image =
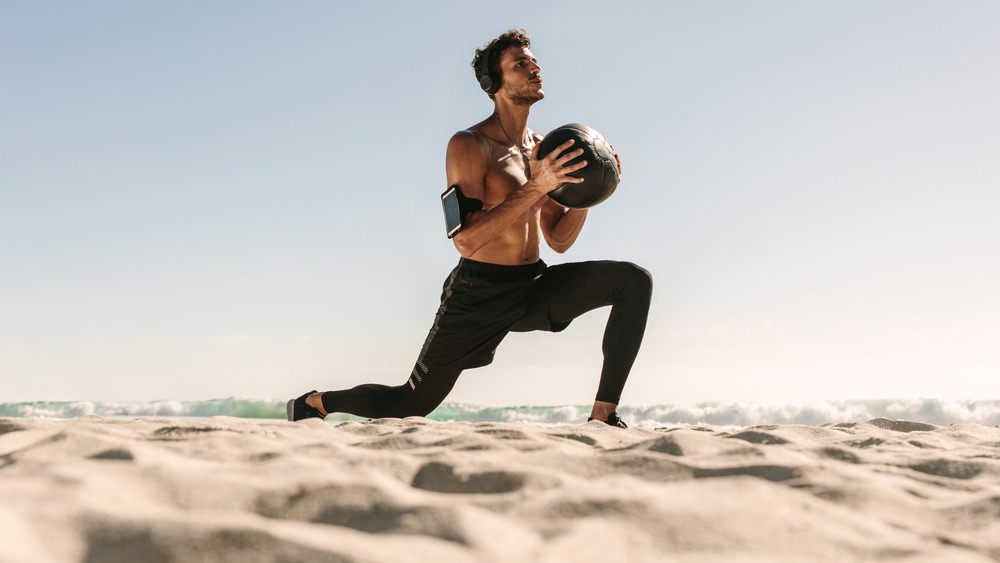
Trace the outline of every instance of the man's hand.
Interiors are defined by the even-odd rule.
[[[619,175],[623,174],[622,173],[622,170],[621,161],[618,154],[615,150],[613,146],[613,145],[608,144],[615,158],[617,165]]]
[[[563,154],[575,142],[571,139],[559,146],[543,159],[538,159],[540,143],[536,143],[531,153],[530,164],[530,181],[546,195],[564,183],[582,183],[584,179],[571,176],[569,174],[583,168],[588,164],[586,160],[570,165],[566,163],[584,154],[582,148]]]

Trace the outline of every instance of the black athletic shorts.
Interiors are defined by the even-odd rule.
[[[418,358],[418,365],[463,369],[485,366],[492,362],[497,347],[509,332],[523,332],[539,330],[557,332],[566,328],[571,321],[552,323],[547,315],[547,289],[553,287],[546,271],[550,270],[542,260],[529,265],[509,266],[484,263],[462,258],[444,283],[440,306],[431,329]]]

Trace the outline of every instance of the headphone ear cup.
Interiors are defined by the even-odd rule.
[[[478,70],[478,79],[482,90],[491,95],[495,94],[499,90],[500,84],[499,77],[495,78],[490,71],[489,66],[489,50],[487,47],[482,54]]]
[[[487,73],[480,76],[479,79],[479,83],[482,90],[490,94],[495,93],[492,89],[493,87],[493,81],[491,76]]]

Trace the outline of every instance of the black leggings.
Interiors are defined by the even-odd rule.
[[[407,382],[399,386],[365,384],[346,390],[325,392],[321,398],[327,413],[344,412],[369,418],[426,416],[446,398],[463,370],[489,365],[496,349],[507,333],[540,330],[559,332],[584,313],[608,305],[612,307],[603,339],[604,362],[596,400],[617,404],[642,341],[651,297],[652,279],[648,271],[631,263],[606,261],[561,264],[548,268],[543,262],[522,266],[503,266],[477,262],[463,258],[444,283],[440,306],[433,325]]]

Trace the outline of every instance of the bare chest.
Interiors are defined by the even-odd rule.
[[[530,177],[527,161],[527,155],[519,153],[515,148],[505,152],[498,151],[493,156],[485,183],[485,204],[490,207],[503,202],[510,194],[524,185]]]

